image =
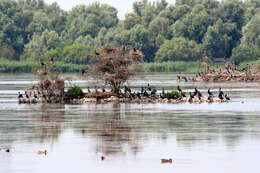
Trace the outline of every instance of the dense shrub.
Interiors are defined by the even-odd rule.
[[[68,90],[68,94],[69,98],[74,99],[75,98],[79,98],[83,96],[84,94],[82,88],[78,87],[79,86],[75,86],[73,87]]]
[[[180,98],[180,96],[178,92],[176,91],[172,91],[167,93],[166,94],[166,98],[169,99],[176,99]]]

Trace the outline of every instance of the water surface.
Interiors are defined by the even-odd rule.
[[[216,96],[219,86],[231,97],[232,101],[228,103],[178,104],[109,104],[63,105],[57,104],[53,105],[41,104],[30,105],[18,104],[17,99],[17,92],[22,91],[29,85],[38,81],[35,76],[24,74],[14,75],[0,74],[0,172],[31,173],[40,172],[44,173],[49,172],[111,172],[115,173],[128,172],[184,172],[217,173],[221,172],[238,173],[248,172],[253,173],[260,173],[259,157],[260,151],[260,88],[258,83],[195,83],[191,82],[185,83],[177,83],[175,74],[145,74],[139,75],[128,83],[134,90],[140,90],[140,86],[145,86],[149,83],[160,91],[163,87],[167,90],[176,89],[176,85],[180,85],[185,91],[192,91],[196,85],[203,93],[207,93],[207,88],[211,88]],[[75,84],[85,88],[89,85],[93,85],[93,81],[83,79],[77,75],[72,75],[71,80],[65,85],[69,86]],[[161,164],[160,158],[173,158],[173,164]],[[37,151],[47,149],[47,155],[38,155]],[[10,153],[5,152],[6,147],[10,149]],[[105,156],[105,160],[101,161],[101,156]]]

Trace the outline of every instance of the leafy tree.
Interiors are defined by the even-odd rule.
[[[241,37],[241,35],[235,24],[227,23],[223,23],[221,19],[219,19],[215,25],[208,28],[208,30],[203,39],[203,45],[204,49],[207,53],[208,56],[212,58],[221,58],[225,57],[226,58],[230,57],[232,53],[232,49],[238,45]]]
[[[194,41],[190,41],[182,37],[178,38],[174,38],[171,40],[166,40],[164,43],[156,53],[156,57],[155,60],[159,62],[168,61],[195,61],[200,59],[202,55],[201,51],[202,53],[201,45],[198,44]]]
[[[86,64],[93,63],[94,61],[93,56],[94,58],[94,47],[82,45],[83,44],[71,44],[73,45],[69,45],[64,48],[62,54],[63,54],[62,59],[63,61],[67,63],[80,64]]]
[[[172,26],[173,32],[173,36],[176,37],[182,37],[189,38],[187,39],[198,41],[196,42],[201,43],[205,33],[207,32],[207,29],[208,27],[211,23],[209,16],[206,11],[204,7],[201,5],[196,5],[192,10],[183,20],[179,20]]]
[[[219,16],[225,24],[226,22],[230,23],[235,23],[239,29],[241,29],[244,23],[244,9],[242,5],[242,2],[238,0],[224,0],[220,5],[219,12],[217,13],[221,16]]]
[[[135,27],[130,30],[130,38],[129,42],[131,46],[137,49],[138,49],[144,53],[145,57],[145,61],[149,62],[153,61],[153,57],[154,51],[152,41],[150,36],[150,32],[143,26],[141,25],[136,25]]]
[[[32,39],[29,43],[25,45],[25,49],[22,59],[28,59],[35,60],[44,59],[48,50],[54,49],[60,45],[61,43],[61,39],[57,33],[58,32],[45,30],[41,35],[35,33],[32,38]]]
[[[102,27],[108,28],[116,26],[118,23],[117,11],[115,8],[105,4],[94,3],[89,6],[83,6],[85,5],[78,6],[72,9],[67,18],[67,37],[70,39],[74,40],[78,38],[80,36],[84,36],[89,35],[93,38],[97,36],[98,33]]]
[[[244,44],[252,45],[256,45],[256,46],[260,47],[260,12],[254,15],[254,16],[243,29],[243,33],[242,42]]]
[[[241,63],[242,62],[250,61],[255,60],[260,56],[260,52],[257,47],[250,46],[248,45],[242,44],[233,49],[232,53],[232,57],[231,58],[237,65]]]

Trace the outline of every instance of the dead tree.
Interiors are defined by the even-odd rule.
[[[110,85],[114,94],[119,94],[120,88],[130,77],[134,75],[135,70],[133,65],[138,63],[142,61],[143,56],[142,52],[134,48],[127,46],[116,47],[112,47],[105,45],[98,51],[95,51],[96,59],[97,59],[97,63],[93,66],[94,68],[91,75],[95,78],[101,80],[103,80],[106,84]]]

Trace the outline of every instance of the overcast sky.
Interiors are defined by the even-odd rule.
[[[94,2],[96,2],[105,3],[110,5],[116,8],[117,8],[118,12],[118,17],[122,19],[126,13],[130,12],[132,11],[132,7],[133,3],[141,0],[43,0],[49,4],[54,3],[52,2],[57,2],[60,7],[65,10],[68,11],[70,10],[77,5],[83,4],[88,5]],[[174,0],[165,0],[169,3],[173,4],[176,1]],[[155,0],[148,0],[151,1],[157,1]]]

